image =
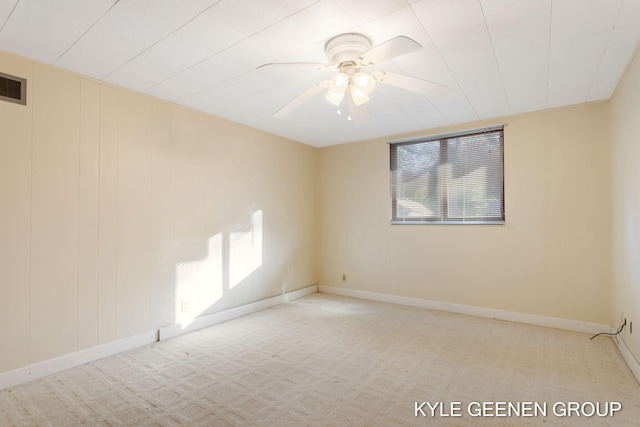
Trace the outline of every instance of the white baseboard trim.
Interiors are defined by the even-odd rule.
[[[179,325],[173,325],[101,345],[22,367],[9,371],[0,373],[0,391],[23,383],[50,375],[109,356],[166,339],[248,314],[286,302],[294,300],[310,294],[318,292],[318,285],[313,285],[305,288],[274,297],[237,307],[197,319],[187,327],[183,328]]]
[[[320,285],[318,292],[351,297],[423,308],[469,315],[534,325],[587,333],[607,332],[611,330],[611,326],[575,320],[558,318],[479,307],[408,297],[335,287]]]
[[[157,331],[153,330],[130,337],[86,349],[8,371],[0,374],[0,390],[60,372],[64,370],[98,360],[105,357],[142,346],[150,344],[157,341]]]
[[[197,318],[188,324],[176,324],[161,328],[159,331],[159,340],[165,340],[190,332],[207,327],[268,308],[273,306],[297,299],[310,294],[318,292],[318,285],[313,285],[298,290],[244,305],[240,306]]]
[[[613,336],[612,338],[616,344],[619,351],[635,377],[640,384],[640,364],[635,358],[628,348],[625,342],[621,338]]]

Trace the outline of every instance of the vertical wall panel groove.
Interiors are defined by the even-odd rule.
[[[38,82],[35,88],[33,147],[32,159],[33,165],[32,265],[31,270],[32,279],[31,312],[31,361],[36,362],[77,350],[78,234],[78,168],[77,161],[79,154],[79,97],[68,95],[80,93],[80,79],[67,73],[37,65],[34,71],[34,80]]]
[[[28,78],[28,104],[0,104],[0,123],[7,138],[0,139],[0,196],[4,206],[0,211],[0,321],[8,327],[0,331],[0,372],[125,338],[186,319],[278,295],[315,284],[313,234],[305,231],[314,229],[313,208],[316,149],[184,108],[0,52],[0,66]],[[177,293],[189,304],[178,311]]]
[[[27,105],[4,102],[0,102],[0,128],[2,132],[0,139],[0,325],[4,325],[0,330],[0,372],[21,366],[29,362],[29,313],[31,245],[31,158],[33,127],[33,101],[32,90],[27,91]],[[0,71],[27,79],[29,87],[33,87],[33,64],[22,59],[0,56]]]

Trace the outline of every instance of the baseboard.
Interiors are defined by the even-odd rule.
[[[336,287],[320,285],[319,292],[383,302],[456,313],[496,319],[566,330],[588,333],[609,332],[611,327],[607,325],[544,316],[493,309],[436,301],[410,297],[405,297]]]
[[[164,340],[207,327],[255,312],[280,304],[297,299],[310,294],[318,292],[318,285],[313,285],[305,288],[255,302],[197,318],[188,324],[176,324],[161,328],[159,331],[159,340]]]
[[[135,348],[153,343],[157,340],[157,331],[153,330],[141,334],[104,344],[93,347],[83,350],[8,371],[0,374],[0,390],[60,372],[64,370],[98,360],[102,358]]]
[[[625,343],[621,338],[617,337],[612,337],[617,346],[620,353],[632,372],[636,379],[640,384],[640,364],[635,358],[628,348]]]
[[[186,328],[179,325],[173,325],[101,345],[40,362],[22,367],[6,372],[0,373],[0,391],[26,382],[47,376],[109,356],[146,345],[209,326],[248,314],[286,302],[294,300],[313,293],[318,292],[318,285],[313,285],[308,287],[281,295],[234,308],[197,319]]]

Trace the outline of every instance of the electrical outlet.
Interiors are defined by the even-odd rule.
[[[188,303],[185,301],[181,301],[181,312],[184,313],[188,311]]]
[[[343,274],[342,277],[342,282],[346,282],[346,274]]]

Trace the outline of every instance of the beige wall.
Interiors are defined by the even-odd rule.
[[[610,148],[607,136],[606,115],[608,104],[603,102],[509,117],[499,122],[505,122],[505,178],[506,222],[504,226],[440,225],[390,225],[389,176],[389,151],[387,138],[324,148],[320,152],[319,170],[321,219],[320,284],[411,297],[605,324],[611,321],[611,281]],[[468,126],[479,127],[499,123],[493,121]],[[438,129],[430,132],[436,134],[454,129]],[[342,273],[347,275],[347,281],[342,283]]]
[[[316,283],[315,254],[316,193],[315,188],[317,149],[100,83],[0,52],[0,71],[28,79],[28,106],[0,102],[0,326],[0,372],[123,338],[204,314],[270,297]]]
[[[468,129],[505,122],[505,188],[507,220],[505,226],[390,226],[389,221],[389,163],[387,138],[316,149],[0,52],[0,70],[29,79],[27,107],[0,101],[0,325],[0,372],[108,342],[200,315],[251,302],[316,283],[354,289],[607,324],[617,322],[621,311],[632,322],[640,312],[640,267],[638,261],[640,234],[639,159],[640,61],[637,57],[610,101],[509,117],[504,120],[470,124]],[[622,337],[639,359],[640,342],[626,331]],[[464,127],[428,131],[437,134]]]
[[[634,324],[634,333],[630,334],[629,323],[622,334],[622,338],[634,355],[640,362],[640,119],[640,54],[636,53],[634,59],[614,93],[611,100],[611,135],[613,150],[612,160],[613,180],[612,184],[613,204],[613,323],[619,325],[621,314]]]

